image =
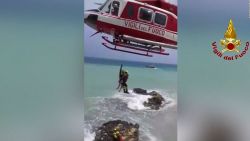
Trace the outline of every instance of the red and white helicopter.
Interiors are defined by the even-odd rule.
[[[105,42],[102,44],[106,47],[113,50],[135,54],[140,55],[152,57],[152,53],[156,54],[165,55],[169,55],[169,53],[166,53],[165,48],[177,49],[177,6],[169,3],[164,0],[108,0],[97,9],[85,11],[84,16],[84,22],[89,26],[97,31],[92,36],[96,35],[98,33],[105,33],[113,36],[113,40],[109,40],[107,36],[102,36]]]

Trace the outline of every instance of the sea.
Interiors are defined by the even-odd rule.
[[[94,130],[102,125],[102,124],[111,120],[124,120],[133,123],[137,123],[140,125],[139,132],[139,141],[177,141],[177,65],[156,64],[141,62],[136,62],[116,60],[93,58],[85,58],[84,73],[84,135],[85,141],[93,141],[95,136]],[[143,106],[143,102],[147,100],[148,96],[135,95],[132,91],[133,88],[141,88],[146,89],[149,91],[157,91],[166,99],[167,103],[164,107],[157,111],[148,109]],[[128,85],[130,94],[126,94],[119,92],[116,88],[118,85],[118,75],[121,63],[123,65],[123,69],[127,70],[129,74]],[[147,65],[152,65],[156,68],[148,68]]]

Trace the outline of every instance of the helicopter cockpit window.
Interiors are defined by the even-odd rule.
[[[110,13],[111,5],[110,3],[107,8],[105,10],[106,13]]]
[[[99,9],[101,12],[106,5],[107,5],[108,1],[105,2],[105,3],[101,5],[98,9]]]
[[[153,13],[153,11],[149,9],[144,8],[140,8],[139,15],[139,19],[147,21],[151,21]]]
[[[165,26],[166,25],[167,17],[166,15],[156,12],[155,14],[154,23],[158,24],[159,25]]]
[[[118,16],[120,4],[121,3],[117,1],[113,1],[111,9],[111,14],[115,16]]]

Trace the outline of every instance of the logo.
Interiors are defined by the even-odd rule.
[[[234,27],[232,19],[230,19],[227,29],[224,35],[224,39],[221,39],[220,41],[220,45],[222,48],[221,50],[217,48],[216,42],[214,42],[212,43],[212,47],[214,54],[220,58],[222,58],[225,60],[236,60],[243,57],[247,52],[249,47],[249,42],[246,42],[243,49],[241,47],[241,40],[237,39],[237,35]]]

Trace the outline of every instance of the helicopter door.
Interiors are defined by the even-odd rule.
[[[120,7],[120,2],[118,1],[113,1],[113,3],[111,5],[111,15],[116,16],[118,16]]]

